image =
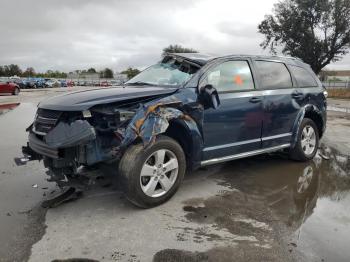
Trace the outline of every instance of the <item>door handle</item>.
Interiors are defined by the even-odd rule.
[[[302,98],[304,96],[303,93],[296,91],[295,90],[292,94],[292,97],[298,99]]]
[[[262,102],[260,101],[263,100],[259,97],[254,97],[250,98],[249,102],[254,103]]]

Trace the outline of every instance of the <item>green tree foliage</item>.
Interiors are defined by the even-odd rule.
[[[36,76],[36,75],[35,71],[33,67],[28,67],[22,74],[23,77],[31,77]]]
[[[260,33],[264,34],[265,38],[261,45],[264,49],[268,48],[271,53],[275,54],[280,47],[283,54],[301,58],[305,62],[310,64],[315,73],[319,73],[321,69],[331,62],[339,61],[344,54],[348,53],[350,45],[350,0],[284,0],[274,5],[273,15],[266,15],[264,20],[259,24],[258,29]]]
[[[183,46],[176,44],[174,45],[170,45],[167,47],[163,49],[163,56],[166,53],[199,53],[195,49],[183,47]]]
[[[96,69],[94,68],[89,68],[87,71],[87,73],[97,73]]]
[[[104,70],[100,71],[100,77],[103,78],[114,78],[114,74],[112,70],[109,68],[105,68]]]
[[[16,76],[20,76],[22,75],[22,71],[19,66],[14,64],[9,64],[11,65],[5,65],[0,67],[0,76],[4,76],[8,77],[18,75]]]
[[[141,71],[136,68],[128,67],[130,68],[128,68],[120,73],[125,74],[126,74],[128,78],[129,79],[133,78],[135,76],[140,73],[140,72]]]

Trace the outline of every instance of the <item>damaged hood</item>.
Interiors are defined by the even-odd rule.
[[[111,103],[122,101],[126,101],[130,99],[140,98],[140,100],[143,98],[156,98],[160,96],[174,93],[178,88],[160,87],[129,87],[120,87],[106,88],[100,89],[96,89],[74,92],[61,95],[53,97],[41,102],[38,106],[40,108],[52,110],[67,111],[79,111],[86,110],[95,105]]]

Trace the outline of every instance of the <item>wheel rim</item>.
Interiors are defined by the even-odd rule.
[[[16,88],[15,91],[15,95],[18,95],[19,93],[19,89]]]
[[[298,178],[297,187],[297,192],[300,194],[304,193],[308,188],[311,183],[313,175],[313,169],[310,165],[303,170],[303,174]]]
[[[301,145],[303,152],[307,155],[312,155],[316,147],[316,135],[315,131],[313,127],[309,125],[306,125],[303,129],[301,139]]]
[[[154,197],[159,197],[167,193],[174,185],[178,175],[178,170],[179,164],[176,155],[172,151],[165,149],[161,149],[154,152],[144,163],[141,170],[140,177],[140,184],[143,191],[147,196]]]

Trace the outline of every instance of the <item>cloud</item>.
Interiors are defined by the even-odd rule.
[[[244,1],[220,0],[179,0],[175,1],[159,0],[136,1],[106,0],[102,1],[90,0],[28,0],[24,1],[14,0],[1,0],[0,7],[0,64],[17,63],[23,68],[32,66],[38,71],[44,71],[50,69],[56,69],[68,71],[87,68],[92,66],[101,69],[108,66],[116,70],[121,70],[128,66],[134,66],[142,68],[159,60],[162,49],[170,44],[179,44],[196,49],[203,52],[219,54],[230,54],[235,53],[258,54],[267,53],[260,49],[259,44],[262,40],[262,36],[257,33],[257,25],[263,18],[266,13],[270,13],[275,0],[259,1],[248,0]],[[334,65],[349,66],[350,62],[348,57]]]

